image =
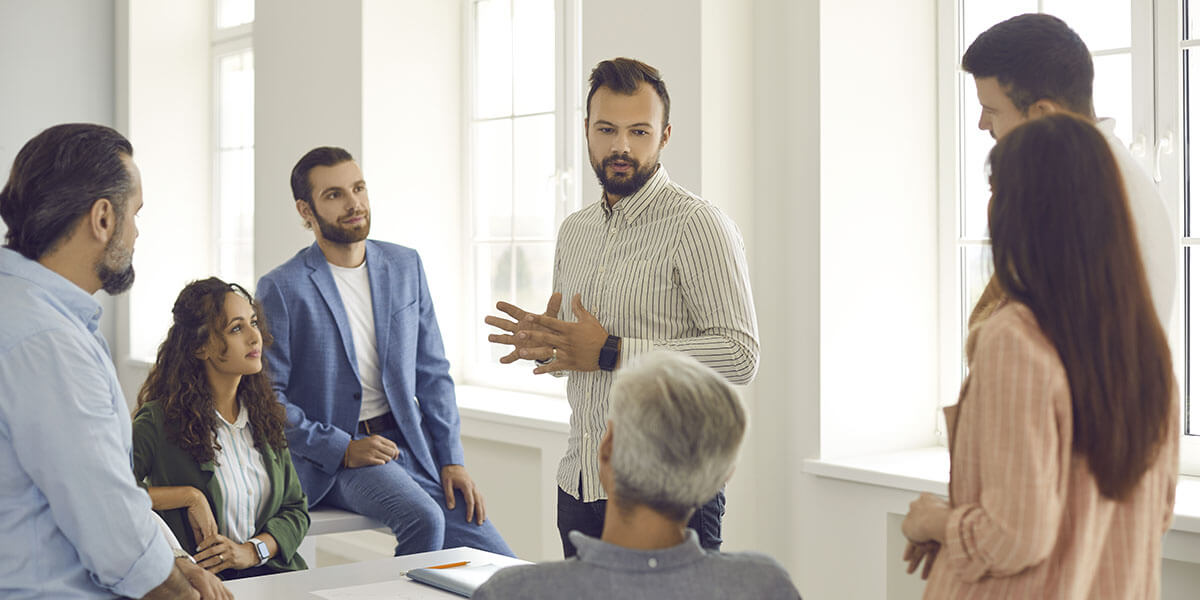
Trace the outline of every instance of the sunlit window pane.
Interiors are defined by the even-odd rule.
[[[512,8],[509,0],[478,0],[475,6],[476,16],[476,59],[474,90],[475,114],[476,118],[490,118],[510,115],[512,111],[513,81],[513,33],[511,13]]]
[[[961,171],[962,187],[961,207],[963,222],[959,235],[967,239],[981,239],[987,237],[987,204],[990,197],[990,187],[987,177],[986,164],[988,155],[995,143],[989,132],[980,130],[978,126],[980,111],[974,80],[969,74],[963,74],[960,80],[960,92],[964,99],[963,103],[964,111],[960,134],[963,154],[960,167]]]
[[[555,75],[555,13],[553,0],[516,0],[514,4],[513,21],[513,110],[515,115],[554,111],[556,80]]]
[[[535,237],[552,240],[555,236],[554,210],[555,204],[555,118],[553,114],[530,117],[518,118],[513,121],[514,141],[514,162],[513,166],[515,226],[514,235],[523,238]]]
[[[216,27],[221,28],[228,28],[253,22],[255,17],[255,0],[216,0]]]
[[[1043,0],[1043,12],[1059,17],[1078,33],[1090,50],[1094,52],[1104,50],[1129,47],[1131,43],[1131,0],[1126,0]]]
[[[1183,50],[1184,87],[1186,118],[1187,135],[1189,140],[1197,140],[1200,135],[1200,56],[1195,55],[1193,50]],[[1185,165],[1187,187],[1184,191],[1187,204],[1189,209],[1186,235],[1190,237],[1200,236],[1200,205],[1197,201],[1200,197],[1200,158],[1196,150],[1189,147],[1185,149]],[[1200,318],[1200,313],[1193,313],[1194,318]],[[1194,278],[1193,282],[1200,282]]]
[[[220,91],[219,120],[219,139],[218,143],[220,148],[240,148],[253,146],[254,75],[252,51],[246,51],[220,57],[219,62]]]
[[[510,236],[512,232],[513,165],[512,146],[512,121],[508,119],[492,120],[475,123],[472,150],[472,197],[475,210],[475,233],[477,237],[491,239]]]
[[[553,270],[554,242],[538,242],[514,244],[514,296],[518,305],[540,312],[545,306],[551,292]]]
[[[509,299],[513,297],[512,275],[512,245],[508,242],[501,243],[483,243],[475,245],[473,258],[475,266],[473,282],[474,296],[474,314],[480,315],[493,314],[497,299]],[[481,365],[497,364],[500,357],[508,353],[502,346],[495,344],[470,344],[475,350],[474,363]]]
[[[964,50],[980,34],[999,22],[1020,14],[1038,12],[1038,0],[965,0],[962,4],[963,16],[963,30]]]
[[[1132,140],[1132,61],[1129,53],[1094,57],[1095,75],[1093,97],[1097,118],[1107,117],[1115,119],[1115,132],[1118,138],[1128,145]]]
[[[217,77],[218,103],[216,114],[217,132],[214,183],[215,266],[217,276],[250,288],[254,285],[253,258],[254,232],[254,85],[253,50],[246,50],[218,57]]]
[[[1184,254],[1186,281],[1186,309],[1189,316],[1185,333],[1189,348],[1187,365],[1188,375],[1187,401],[1190,408],[1187,412],[1189,419],[1184,425],[1186,429],[1185,433],[1191,435],[1200,435],[1200,409],[1192,400],[1198,397],[1197,387],[1200,382],[1200,361],[1196,356],[1198,349],[1196,343],[1200,338],[1200,293],[1196,293],[1200,286],[1200,254],[1195,247],[1184,247]]]

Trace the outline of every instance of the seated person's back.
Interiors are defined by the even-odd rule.
[[[731,474],[746,425],[746,415],[732,387],[717,374],[682,353],[655,352],[619,372],[613,386],[611,413],[599,456],[601,481],[609,498],[602,537],[598,540],[574,531],[570,534],[579,554],[571,560],[503,569],[478,589],[474,599],[603,598],[690,599],[713,598],[800,598],[783,567],[769,557],[757,554],[727,554],[701,549],[696,532],[685,527],[693,510],[715,494]]]

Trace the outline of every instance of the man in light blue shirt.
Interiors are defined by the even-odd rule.
[[[16,156],[7,184],[0,193],[0,214],[8,228],[4,248],[0,248],[0,379],[0,540],[0,598],[199,598],[174,562],[173,554],[152,516],[149,496],[135,484],[130,464],[131,423],[105,341],[97,330],[101,309],[92,295],[102,288],[112,295],[126,290],[133,282],[132,251],[138,233],[134,216],[142,204],[140,176],[128,140],[113,130],[99,125],[74,124],[51,127],[28,142]]]

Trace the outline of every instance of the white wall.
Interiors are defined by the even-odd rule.
[[[14,158],[21,147],[39,132],[53,125],[70,122],[87,122],[114,126],[114,4],[112,0],[81,2],[70,0],[46,0],[35,2],[23,0],[0,0],[0,74],[4,82],[4,91],[0,97],[0,179],[6,181]],[[111,345],[115,333],[114,302],[106,293],[96,295],[105,312],[99,328]],[[7,227],[0,221],[0,238],[7,232]]]
[[[463,362],[462,331],[472,329],[457,316],[463,314],[466,295],[457,292],[462,284],[462,187],[463,167],[466,155],[463,139],[463,19],[461,2],[420,0],[362,0],[362,80],[362,165],[370,193],[372,213],[372,237],[418,249],[422,258],[447,353],[456,373]]]
[[[294,205],[289,181],[292,167],[305,152],[317,146],[341,146],[358,158],[363,150],[363,54],[362,32],[363,5],[361,0],[330,2],[319,0],[257,0],[255,30],[255,251],[254,270],[259,278],[313,242],[313,234],[303,227]]]

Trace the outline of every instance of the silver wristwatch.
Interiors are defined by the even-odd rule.
[[[270,553],[266,543],[257,538],[251,538],[246,540],[253,545],[259,559],[257,566],[261,566],[267,563],[270,557]]]

